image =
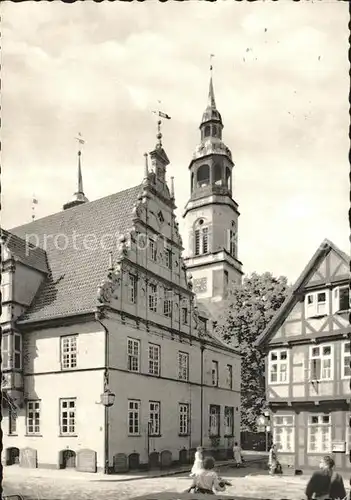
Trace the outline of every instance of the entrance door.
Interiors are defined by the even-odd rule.
[[[70,450],[64,450],[63,453],[63,468],[75,468],[76,464],[76,455],[74,451]]]

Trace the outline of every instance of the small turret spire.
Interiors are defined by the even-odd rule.
[[[148,153],[145,152],[144,155],[145,159],[144,174],[144,179],[147,179],[148,177],[149,172],[148,167]]]
[[[216,108],[215,98],[213,84],[213,70],[212,59],[214,56],[214,54],[211,54],[210,57],[210,81],[209,88],[208,103],[208,107],[215,108]]]
[[[174,181],[174,176],[172,176],[171,179],[171,185],[170,194],[172,199],[176,198],[175,197]]]
[[[85,196],[83,189],[83,182],[81,162],[81,145],[86,144],[82,137],[80,132],[76,138],[75,138],[78,142],[79,146],[78,153],[78,183],[77,190],[74,194],[72,200],[66,203],[63,207],[64,210],[85,203],[89,201]]]

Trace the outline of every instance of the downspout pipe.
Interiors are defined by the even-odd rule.
[[[95,321],[100,324],[103,329],[105,333],[105,337],[104,370],[104,385],[103,392],[107,389],[109,382],[109,331],[107,327],[103,324],[101,320],[104,316],[102,311],[100,308],[95,311]],[[104,474],[109,474],[109,407],[104,406]]]
[[[205,347],[203,342],[202,341],[200,345],[201,357],[201,377],[200,398],[200,445],[203,446],[203,395],[204,375],[204,353]]]

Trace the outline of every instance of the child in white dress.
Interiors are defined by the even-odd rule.
[[[203,469],[203,448],[200,446],[199,445],[195,454],[195,458],[194,462],[190,475],[190,477],[193,477],[200,473]]]
[[[242,452],[241,448],[236,441],[233,447],[233,449],[234,458],[236,465],[236,467],[240,467],[242,463]]]

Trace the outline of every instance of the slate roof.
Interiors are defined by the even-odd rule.
[[[48,273],[48,268],[46,252],[42,249],[32,244],[29,245],[25,240],[1,228],[1,236],[4,245],[16,260],[28,266],[45,273]]]
[[[100,199],[80,205],[32,222],[28,224],[11,229],[11,233],[25,240],[26,238],[46,251],[49,268],[49,275],[40,287],[31,305],[18,322],[31,322],[93,311],[95,306],[98,286],[107,274],[109,257],[109,251],[113,251],[118,244],[120,236],[129,232],[132,228],[133,207],[141,191],[141,184],[134,187]]]
[[[257,338],[255,342],[255,346],[260,346],[267,342],[281,321],[285,319],[296,302],[296,295],[303,287],[328,253],[332,250],[349,266],[350,262],[350,257],[329,240],[325,239],[318,248],[317,250],[306,266],[293,286],[289,295],[281,306],[265,329]]]

